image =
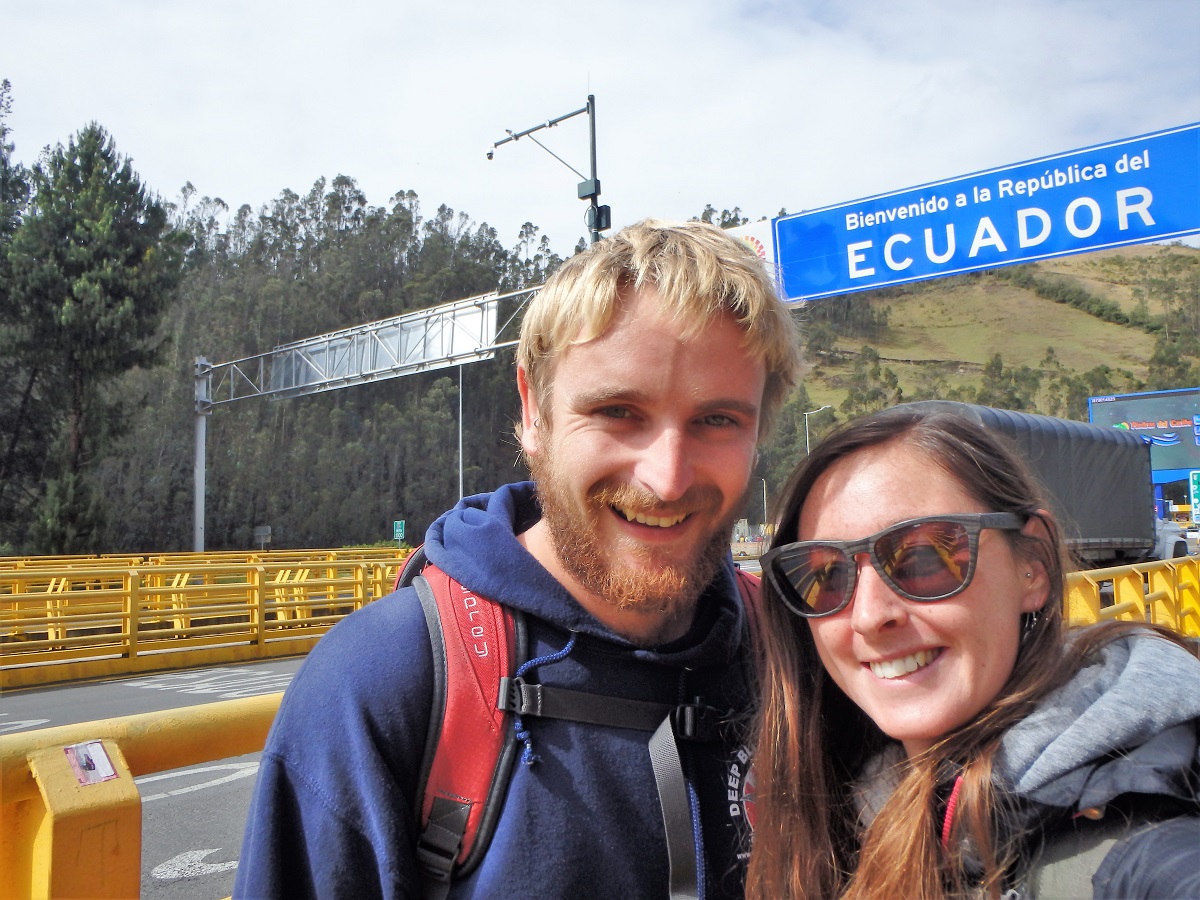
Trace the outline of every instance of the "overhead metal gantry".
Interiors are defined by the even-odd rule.
[[[494,358],[495,350],[515,345],[516,339],[502,339],[519,313],[541,286],[505,294],[489,293],[289,343],[257,355],[215,365],[199,356],[195,363],[194,550],[204,551],[206,421],[215,406],[260,397],[279,399],[323,392],[412,374],[459,366],[459,487],[462,494],[462,365]],[[507,320],[498,327],[502,305],[514,309]]]

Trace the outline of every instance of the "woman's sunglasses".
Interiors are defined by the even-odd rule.
[[[1014,513],[982,513],[922,517],[897,523],[871,536],[853,541],[806,541],[781,545],[764,554],[760,561],[763,572],[790,610],[800,617],[815,618],[833,615],[847,607],[854,595],[858,569],[856,555],[867,553],[876,572],[896,594],[911,601],[936,602],[960,594],[971,582],[977,561],[979,533],[984,529],[1021,530],[1026,518]]]

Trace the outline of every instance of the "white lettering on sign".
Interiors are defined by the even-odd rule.
[[[935,194],[908,204],[872,212],[858,211],[847,213],[845,217],[847,231],[854,230],[860,227],[868,227],[890,223],[898,219],[903,219],[945,210],[949,208],[949,200],[945,197],[940,197]]]
[[[1103,162],[1095,165],[1071,165],[1065,170],[1057,168],[1046,170],[1041,176],[1024,179],[1001,179],[997,184],[998,195],[1000,198],[1018,195],[1031,197],[1040,190],[1046,190],[1106,177],[1107,169]]]
[[[984,216],[979,221],[974,239],[968,257],[974,258],[983,247],[994,247],[1001,252],[1006,252],[1007,248],[989,217]]]
[[[1116,192],[1117,201],[1119,230],[1127,230],[1129,226],[1129,215],[1134,212],[1141,218],[1143,225],[1150,226],[1157,224],[1148,211],[1153,198],[1150,190],[1142,187],[1136,187]],[[1130,202],[1136,197],[1137,202]]]
[[[1099,200],[1089,196],[1076,197],[1066,207],[1060,224],[1072,237],[1083,240],[1097,233],[1106,215],[1116,217],[1119,230],[1124,231],[1139,224],[1146,227],[1156,224],[1151,211],[1154,196],[1147,187],[1132,187],[1114,192],[1112,204],[1106,213]],[[989,249],[999,261],[999,255],[1007,252],[1011,242],[1022,249],[1044,243],[1053,233],[1056,224],[1048,211],[1035,206],[1018,209],[1012,222],[996,222],[992,216],[982,215],[976,223],[972,240],[966,256],[972,259]],[[888,235],[882,244],[882,252],[875,251],[875,240],[866,240],[849,243],[846,248],[849,277],[853,279],[874,276],[879,259],[890,271],[903,271],[915,262],[909,247],[914,238],[904,231]],[[929,262],[940,266],[951,262],[957,254],[957,237],[954,223],[947,223],[939,230],[937,226],[923,229],[924,256]],[[1009,193],[1028,194],[1028,190],[1018,188],[1026,182],[1009,183]],[[859,222],[853,227],[866,227],[866,214],[854,213]],[[1001,181],[1002,194],[1007,182]]]
[[[1051,223],[1050,216],[1043,210],[1036,208],[1019,209],[1017,213],[1018,235],[1018,243],[1020,247],[1036,246],[1044,241],[1051,234]],[[1029,222],[1031,218],[1037,220],[1041,227],[1037,235],[1029,232]]]
[[[894,271],[900,271],[911,265],[913,261],[911,257],[906,257],[897,261],[893,254],[895,244],[902,242],[906,244],[911,242],[911,238],[907,235],[903,234],[897,234],[892,236],[885,242],[884,249],[885,264]]]

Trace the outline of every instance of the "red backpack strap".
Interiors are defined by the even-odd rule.
[[[757,575],[747,572],[739,567],[735,571],[735,577],[747,616],[748,623],[753,641],[758,620],[761,586],[761,577]]]
[[[515,742],[507,714],[498,707],[501,679],[512,675],[517,654],[513,650],[524,643],[523,628],[514,616],[498,603],[469,591],[430,563],[413,581],[426,617],[434,659],[433,703],[422,768],[419,816],[422,828],[416,852],[427,887],[427,896],[444,896],[452,879],[476,866],[486,849],[507,788]]]

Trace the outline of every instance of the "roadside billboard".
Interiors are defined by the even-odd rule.
[[[1139,436],[1150,446],[1152,475],[1155,485],[1189,479],[1191,471],[1200,469],[1200,387],[1191,388],[1094,397],[1089,398],[1089,421],[1095,424],[1123,429]]]
[[[774,219],[772,249],[783,296],[789,301],[810,300],[890,285],[1119,246],[1172,239],[1200,232],[1200,122],[1185,126],[1072,151]]]

